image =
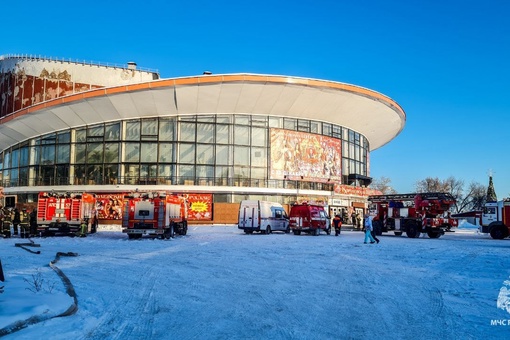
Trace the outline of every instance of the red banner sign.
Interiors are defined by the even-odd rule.
[[[382,194],[382,192],[378,190],[367,188],[362,187],[345,185],[339,184],[335,184],[334,187],[334,193],[337,194],[348,195],[363,196],[378,195]]]
[[[188,215],[188,219],[191,221],[212,221],[212,194],[187,194],[187,198],[189,206]]]
[[[120,194],[96,194],[96,207],[97,215],[99,220],[122,220],[122,210],[124,193]]]

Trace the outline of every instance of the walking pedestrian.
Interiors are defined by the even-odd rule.
[[[372,224],[372,220],[371,220],[369,215],[367,214],[366,213],[364,217],[364,221],[365,235],[364,242],[366,245],[369,241],[372,244],[376,242],[374,238],[372,236],[371,232],[373,228]]]
[[[375,243],[379,243],[379,239],[377,237],[377,230],[381,231],[379,230],[381,229],[380,225],[379,218],[376,216],[373,220],[375,220],[375,226],[372,220],[372,226],[371,234],[374,239],[377,242]]]
[[[338,236],[340,233],[341,232],[342,220],[339,214],[338,214],[334,216],[333,223],[335,230],[335,236]]]

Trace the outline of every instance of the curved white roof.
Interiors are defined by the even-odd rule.
[[[401,132],[405,124],[406,116],[402,108],[393,100],[377,92],[348,84],[312,79],[282,76],[245,74],[230,74],[228,75],[209,75],[159,80],[148,82],[97,89],[56,99],[32,106],[0,119],[0,149],[4,149],[12,145],[35,136],[69,128],[103,122],[140,117],[150,117],[193,114],[258,114],[318,120],[333,123],[353,129],[369,139],[371,151],[389,142]]]

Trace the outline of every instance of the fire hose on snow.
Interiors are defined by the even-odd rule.
[[[19,247],[29,252],[36,254],[40,254],[42,252],[38,251],[34,251],[26,247],[40,247],[40,244],[33,243],[35,242],[29,239],[30,243],[15,243],[15,246],[18,247]]]
[[[70,280],[56,265],[62,256],[72,257],[78,256],[78,253],[68,252],[57,252],[54,260],[50,261],[49,266],[55,271],[62,281],[66,289],[66,293],[73,299],[73,302],[69,308],[64,312],[54,316],[33,316],[23,321],[18,321],[1,329],[0,330],[0,337],[10,334],[34,324],[53,318],[73,315],[78,309],[78,302],[75,290]],[[14,245],[16,246],[36,254],[40,254],[40,251],[34,252],[24,246],[41,246],[36,244],[31,241],[33,243],[18,244]]]

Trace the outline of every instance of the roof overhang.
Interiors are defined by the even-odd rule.
[[[369,140],[371,150],[377,149],[395,138],[403,129],[406,119],[405,112],[395,101],[377,92],[364,88],[342,83],[294,77],[245,74],[232,74],[230,75],[208,75],[158,80],[149,82],[98,89],[59,98],[26,108],[0,119],[0,150],[33,137],[56,131],[103,122],[143,117],[149,117],[203,114],[241,114],[270,115],[322,121],[347,127],[362,134]]]

